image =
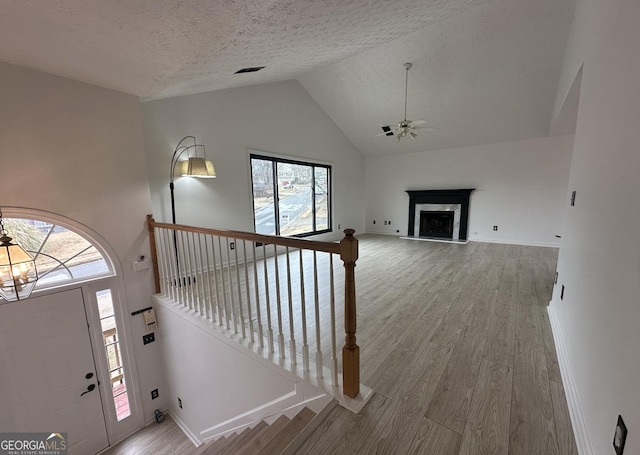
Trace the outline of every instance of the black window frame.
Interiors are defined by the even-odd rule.
[[[249,156],[250,176],[253,214],[254,230],[257,233],[256,224],[255,196],[254,191],[256,184],[253,180],[253,159],[268,161],[272,161],[272,188],[274,204],[275,235],[281,236],[278,178],[277,163],[307,166],[311,168],[311,199],[313,220],[312,221],[312,231],[308,232],[290,235],[283,235],[286,237],[305,237],[333,232],[332,225],[333,212],[332,201],[332,165],[290,158],[286,158],[250,152]],[[321,168],[326,170],[327,174],[327,228],[318,230],[317,227],[316,186],[316,177],[315,168]]]

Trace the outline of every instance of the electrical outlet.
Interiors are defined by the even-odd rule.
[[[155,340],[154,332],[151,332],[151,333],[144,335],[143,336],[143,344],[145,345],[154,342]]]
[[[389,224],[388,223],[385,219],[384,224],[385,225]]]
[[[157,387],[156,389],[152,390],[151,393],[151,398],[154,399],[158,398],[159,394]]]
[[[181,398],[178,397],[178,404],[179,408],[181,408],[182,410],[183,406]]]
[[[338,229],[341,229],[341,224],[338,224]]]
[[[235,248],[235,242],[230,242],[229,244],[229,248],[232,250],[236,249]]]
[[[624,448],[626,440],[627,433],[627,429],[621,416],[619,414],[618,418],[614,436],[613,445],[617,455],[622,455]]]
[[[493,226],[493,231],[498,231],[498,226],[496,225]]]

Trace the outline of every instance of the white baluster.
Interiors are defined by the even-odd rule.
[[[263,329],[261,319],[260,298],[258,276],[258,267],[255,242],[252,242],[253,256],[254,260],[254,264],[253,268],[254,272],[254,284],[255,296],[256,314],[258,329],[258,342],[260,348],[264,348]]]
[[[286,263],[287,275],[288,297],[289,322],[290,328],[290,347],[291,364],[296,365],[297,363],[296,346],[294,324],[294,314],[293,309],[292,288],[291,273],[290,260],[290,253],[288,245],[286,248]]]
[[[244,317],[243,304],[241,284],[240,275],[240,265],[238,259],[238,251],[239,245],[237,239],[234,239],[235,245],[235,257],[236,279],[237,289],[238,305],[238,309],[242,338],[243,340],[246,339],[246,333],[244,321]]]
[[[224,317],[226,329],[230,331],[230,324],[228,306],[227,296],[226,292],[225,273],[225,267],[223,261],[223,251],[221,241],[221,237],[218,237],[220,260],[220,264],[222,291],[222,305],[224,309]],[[227,257],[228,255],[228,240],[226,240],[227,244]]]
[[[264,280],[266,300],[266,309],[268,332],[268,343],[269,353],[274,353],[274,342],[271,313],[270,300],[269,284],[267,264],[266,246],[267,245],[263,244],[263,258]]]
[[[208,309],[211,320],[215,322],[216,320],[216,312],[214,304],[214,298],[212,286],[211,267],[211,259],[209,251],[209,240],[213,241],[211,235],[205,235],[204,241],[206,272],[207,295]]]
[[[213,273],[214,277],[213,279],[216,298],[216,302],[217,320],[218,324],[222,327],[225,319],[223,307],[223,301],[220,296],[219,275],[215,247],[215,239],[217,238],[218,242],[216,242],[220,245],[220,236],[212,236],[211,239],[212,256],[213,266]],[[220,258],[220,263],[222,263],[221,254],[219,254]],[[218,250],[220,253],[220,246]]]
[[[248,271],[248,265],[246,247],[246,240],[243,240],[244,269],[245,281],[245,289],[247,301],[247,315],[250,337],[250,344],[253,345],[255,341],[254,336],[254,326],[253,322],[251,304],[250,289]],[[255,264],[255,254],[254,256],[254,266]]]
[[[331,329],[331,342],[332,346],[331,351],[331,371],[332,375],[331,380],[331,385],[335,387],[338,386],[338,364],[337,353],[336,330],[335,305],[335,287],[334,283],[333,254],[329,253],[330,291],[330,307]]]
[[[300,286],[301,304],[301,320],[303,335],[303,346],[302,348],[303,364],[304,371],[309,371],[310,366],[309,355],[309,351],[307,333],[306,306],[306,301],[304,279],[304,273],[303,250],[300,248],[299,253]]]
[[[318,285],[318,276],[317,253],[314,249],[313,253],[314,273],[314,293],[315,315],[316,337],[316,375],[319,379],[323,377],[323,372],[321,342],[320,312],[319,292]]]
[[[284,337],[282,329],[282,316],[281,299],[280,288],[279,265],[279,260],[277,252],[277,245],[274,245],[274,257],[275,279],[276,295],[277,311],[278,333],[278,337],[279,355],[280,359],[285,359],[284,342]]]

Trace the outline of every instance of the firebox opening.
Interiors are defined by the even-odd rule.
[[[432,237],[452,239],[454,231],[454,211],[420,211],[419,236],[422,237]]]

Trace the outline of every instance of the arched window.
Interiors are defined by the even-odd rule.
[[[5,227],[10,237],[19,244],[34,257],[39,277],[35,289],[49,288],[79,281],[110,276],[114,276],[114,269],[111,263],[103,253],[86,237],[55,222],[31,218],[4,218]]]

